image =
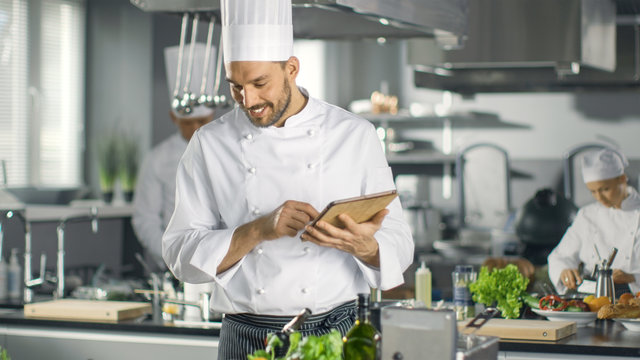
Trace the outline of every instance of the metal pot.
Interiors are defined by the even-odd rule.
[[[535,196],[526,203],[521,210],[516,221],[516,232],[521,241],[527,244],[535,245],[556,246],[573,220],[578,209],[573,203],[551,189],[545,188],[536,192]]]
[[[546,258],[549,253],[560,241],[565,232],[572,222],[578,210],[576,205],[551,189],[546,188],[537,191],[534,197],[525,203],[525,204],[518,214],[515,227],[517,236],[526,246],[524,255],[535,264],[546,264]]]
[[[440,212],[427,204],[413,204],[405,208],[405,218],[410,226],[413,236],[416,248],[422,249],[426,251],[431,251],[433,248],[433,242],[442,238],[442,220]]]

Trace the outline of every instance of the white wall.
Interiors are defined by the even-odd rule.
[[[589,94],[553,93],[478,94],[472,100],[465,100],[458,96],[454,96],[453,109],[495,112],[505,121],[528,125],[531,129],[454,130],[454,145],[458,147],[481,141],[494,142],[506,148],[514,159],[559,159],[565,151],[576,145],[587,142],[612,142],[620,147],[629,158],[640,158],[640,92],[622,92],[620,93],[597,93]],[[439,92],[414,88],[408,100],[419,102]],[[604,113],[599,117],[594,117],[581,107],[582,101],[585,97],[589,99],[589,105],[602,108]],[[610,118],[616,111],[616,107],[636,107],[634,114],[630,113],[624,114],[619,118]],[[606,113],[606,109],[611,109],[611,115]]]

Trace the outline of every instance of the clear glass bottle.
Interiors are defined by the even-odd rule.
[[[471,265],[457,265],[452,273],[453,291],[453,301],[456,314],[457,320],[464,320],[475,316],[475,308],[469,288],[469,284],[476,281],[477,277],[477,274]]]
[[[343,346],[344,360],[378,360],[381,354],[379,348],[381,339],[380,334],[377,330],[371,323],[369,309],[369,294],[358,294],[357,317],[355,323],[343,338]]]

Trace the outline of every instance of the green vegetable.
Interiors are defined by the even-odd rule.
[[[536,297],[529,294],[524,294],[522,297],[522,301],[527,305],[532,308],[539,309],[539,299]]]
[[[583,309],[581,307],[577,306],[568,306],[565,310],[565,311],[572,312],[583,312]]]
[[[522,275],[515,264],[509,264],[505,268],[489,271],[487,267],[482,266],[477,280],[469,285],[474,301],[489,306],[496,304],[496,308],[501,311],[502,316],[507,319],[519,317],[522,304],[521,298],[526,294],[526,290],[529,280]]]
[[[284,358],[275,358],[275,348],[283,345],[280,339],[274,334],[269,334],[266,350],[258,350],[248,356],[248,360],[259,360],[263,359],[270,360],[342,360],[342,337],[340,333],[334,329],[330,333],[320,336],[311,335],[303,338],[299,332],[295,332],[289,335],[290,346]]]

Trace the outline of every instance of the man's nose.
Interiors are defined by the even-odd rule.
[[[258,104],[258,99],[257,92],[254,90],[249,90],[245,88],[242,92],[243,101],[243,105],[247,108],[251,108],[253,106]]]

